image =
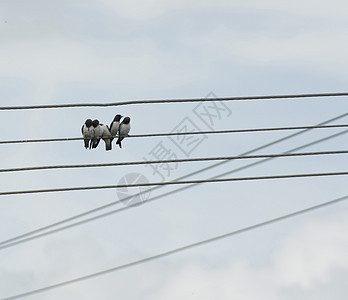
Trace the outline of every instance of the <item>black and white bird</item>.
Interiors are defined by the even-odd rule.
[[[107,125],[102,124],[98,125],[100,126],[102,130],[102,134],[101,138],[104,140],[105,144],[105,150],[107,151],[112,149],[111,141],[111,134],[109,129]]]
[[[92,142],[92,148],[96,148],[98,145],[103,134],[103,130],[98,120],[93,120],[92,123],[94,130],[94,136]]]
[[[92,120],[91,119],[87,119],[81,129],[84,140],[84,145],[86,149],[91,149],[92,143],[92,141],[94,137],[94,128],[92,124]]]
[[[117,142],[115,143],[118,144],[121,149],[122,147],[121,142],[124,138],[124,137],[128,136],[128,135],[130,131],[130,118],[126,116],[120,124],[118,132],[119,133]]]
[[[115,119],[111,122],[110,127],[110,133],[112,137],[111,140],[111,142],[116,135],[117,135],[120,123],[120,121],[123,116],[122,116],[119,114],[118,114],[113,118]]]

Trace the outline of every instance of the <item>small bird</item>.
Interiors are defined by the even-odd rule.
[[[93,137],[94,139],[94,128],[92,125],[92,121],[91,119],[87,119],[83,125],[81,129],[84,140],[84,145],[86,149],[91,149],[92,143]]]
[[[98,145],[103,134],[103,130],[98,120],[93,120],[92,124],[94,128],[94,137],[92,141],[92,148],[96,148]]]
[[[105,147],[106,151],[111,150],[112,148],[111,141],[111,134],[109,129],[107,125],[102,124],[98,125],[101,127],[102,131],[102,136],[101,136],[105,143]]]
[[[110,125],[110,133],[112,137],[111,140],[111,142],[116,135],[117,135],[120,123],[120,121],[123,116],[122,116],[119,114],[117,114],[114,118],[114,119]]]
[[[121,149],[122,147],[121,142],[124,138],[124,137],[128,136],[128,135],[130,131],[130,118],[126,116],[120,124],[118,132],[119,132],[118,139],[116,143],[117,144],[118,144]]]

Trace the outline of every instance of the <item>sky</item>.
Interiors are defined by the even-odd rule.
[[[153,0],[149,1],[87,0],[82,1],[0,0],[0,106],[78,103],[102,103],[146,99],[204,98],[260,95],[347,92],[347,2],[340,0],[325,1],[245,0],[241,1]],[[75,227],[0,250],[0,299],[98,272],[227,233],[299,210],[348,195],[346,176],[200,184],[177,192],[181,186],[166,186],[142,194],[142,205],[131,206],[124,201],[97,212],[93,216],[117,209],[124,210]],[[139,265],[22,298],[25,299],[206,299],[239,300],[259,299],[296,300],[346,299],[348,274],[347,203],[343,201],[329,207]],[[82,124],[88,117],[109,124],[117,113],[131,117],[131,134],[176,132],[185,129],[197,131],[294,126],[347,123],[347,96],[305,99],[136,105],[101,108],[97,107],[0,111],[3,127],[0,140],[80,137]],[[126,138],[120,150],[114,142],[112,151],[105,152],[103,141],[94,151],[84,150],[83,141],[40,143],[0,144],[0,169],[48,165],[106,163],[161,159],[205,157],[271,153],[346,150],[348,146],[345,128],[311,130],[258,150],[253,150],[299,131],[292,131],[201,135],[190,139],[172,137]],[[0,196],[0,242],[121,199],[126,195],[140,193],[140,188],[116,189]],[[0,192],[83,186],[114,185],[126,182],[150,182],[171,181],[217,163],[215,161],[153,166],[147,165],[0,173]],[[206,179],[228,173],[222,178],[345,171],[348,161],[345,155],[266,159],[233,160],[200,172],[186,179]]]

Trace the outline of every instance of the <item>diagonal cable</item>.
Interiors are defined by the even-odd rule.
[[[120,212],[135,206],[128,206],[114,210],[86,219],[67,225],[49,231],[45,231],[83,217],[131,199],[135,196],[141,195],[142,191],[138,193],[96,208],[62,220],[42,227],[6,240],[0,242],[0,249],[8,247],[42,237],[68,229]],[[348,129],[340,132],[295,148],[288,150],[283,154],[294,152],[337,137],[347,133]],[[241,156],[250,154],[259,150],[261,150],[286,140],[309,131],[309,128],[274,141],[241,154]],[[238,168],[228,172],[213,177],[213,179],[225,176],[254,166],[268,161],[275,158],[268,158]],[[187,189],[196,186],[196,184],[192,184],[177,189],[148,199],[147,202],[154,201],[164,197]],[[230,161],[223,161],[188,174],[174,180],[181,180],[229,162]],[[348,113],[346,113],[323,122],[317,125],[321,125],[335,121],[348,115]],[[161,188],[161,186],[157,186],[148,190],[151,191]]]
[[[252,225],[220,235],[174,249],[141,259],[121,265],[79,277],[54,284],[41,288],[4,298],[4,300],[11,300],[40,293],[61,287],[97,277],[135,266],[141,264],[156,260],[165,257],[184,251],[201,246],[224,239],[229,238],[235,235],[258,229],[271,224],[297,216],[338,203],[348,199],[348,195],[337,199],[336,199],[313,206],[287,214]]]

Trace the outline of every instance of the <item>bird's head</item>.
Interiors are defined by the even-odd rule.
[[[92,124],[95,129],[99,124],[99,121],[97,120],[93,120]]]
[[[85,124],[87,127],[87,128],[91,127],[93,122],[92,121],[91,119],[87,119],[85,122]]]
[[[120,121],[123,116],[119,114],[117,114],[114,118],[114,122],[120,122]]]
[[[127,124],[131,123],[130,122],[130,118],[129,117],[125,117],[122,122],[122,123]]]

